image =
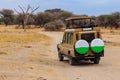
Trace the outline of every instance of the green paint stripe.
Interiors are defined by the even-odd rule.
[[[93,46],[95,47],[91,47],[92,51],[96,53],[99,53],[103,51],[104,50],[104,46]]]
[[[76,51],[80,54],[86,54],[88,52],[89,48],[87,47],[82,47],[78,48],[75,48]]]

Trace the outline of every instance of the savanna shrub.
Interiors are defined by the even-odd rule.
[[[56,31],[61,30],[61,28],[65,27],[65,24],[60,20],[57,20],[50,22],[46,24],[45,24],[44,28],[46,29],[44,30],[51,31]]]

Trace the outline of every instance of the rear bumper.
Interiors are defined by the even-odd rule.
[[[76,53],[75,55],[77,59],[81,60],[88,59],[93,59],[99,57],[104,57],[104,51],[98,54],[92,53],[95,55],[87,55],[89,56],[81,55]]]

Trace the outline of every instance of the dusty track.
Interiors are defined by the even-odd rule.
[[[53,40],[51,43],[51,45],[46,45],[39,43],[33,44],[29,46],[33,46],[30,48],[22,47],[14,54],[9,55],[5,54],[1,54],[0,57],[0,80],[119,80],[120,78],[119,73],[120,75],[120,48],[119,50],[120,46],[118,45],[110,45],[115,43],[108,43],[106,44],[105,53],[105,57],[101,59],[101,61],[99,65],[96,65],[92,63],[88,62],[82,62],[74,66],[70,66],[68,63],[68,59],[65,59],[65,61],[61,62],[58,61],[57,57],[57,53],[56,44],[59,42],[62,37],[63,32],[37,32],[40,33],[50,36]],[[106,40],[109,38],[105,38],[103,38]],[[106,35],[104,36],[106,37]]]

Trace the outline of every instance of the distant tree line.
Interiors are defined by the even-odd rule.
[[[116,29],[120,27],[120,12],[113,12],[115,13],[105,15],[101,15],[97,17],[96,18],[96,23],[100,26],[102,26],[106,28],[110,27],[111,29],[114,28]]]
[[[45,28],[45,30],[59,30],[63,27],[65,27],[65,19],[69,17],[75,16],[79,16],[67,11],[59,9],[48,9],[50,10],[45,10],[47,11],[36,13],[38,14],[29,13],[30,17],[29,15],[28,20],[26,24],[27,25],[34,25],[41,28]],[[7,9],[3,9],[1,10],[0,11],[0,24],[3,24],[7,26],[10,25],[18,25],[18,27],[22,27],[19,25],[23,25],[24,24],[25,14],[22,12],[17,13],[16,15],[14,10]],[[120,12],[115,12],[115,13],[104,15],[102,15],[95,17],[96,23],[99,26],[107,28],[110,27],[110,28],[114,28],[118,29],[116,28],[120,27]],[[24,29],[24,25],[22,28]],[[88,15],[83,15],[86,16]]]
[[[65,27],[65,19],[74,15],[70,12],[59,9],[51,9],[49,10],[45,10],[47,11],[36,13],[38,14],[34,14],[32,13],[28,15],[30,15],[26,24],[27,25],[35,25],[42,28],[45,27],[46,30],[58,30],[62,27]],[[24,30],[24,27],[23,23],[24,25],[25,14],[22,12],[18,12],[18,14],[15,14],[15,11],[8,9],[4,9],[0,11],[0,24],[5,24],[6,26],[11,25],[18,25],[19,28],[21,24],[22,25],[23,25],[22,29],[23,28]]]

